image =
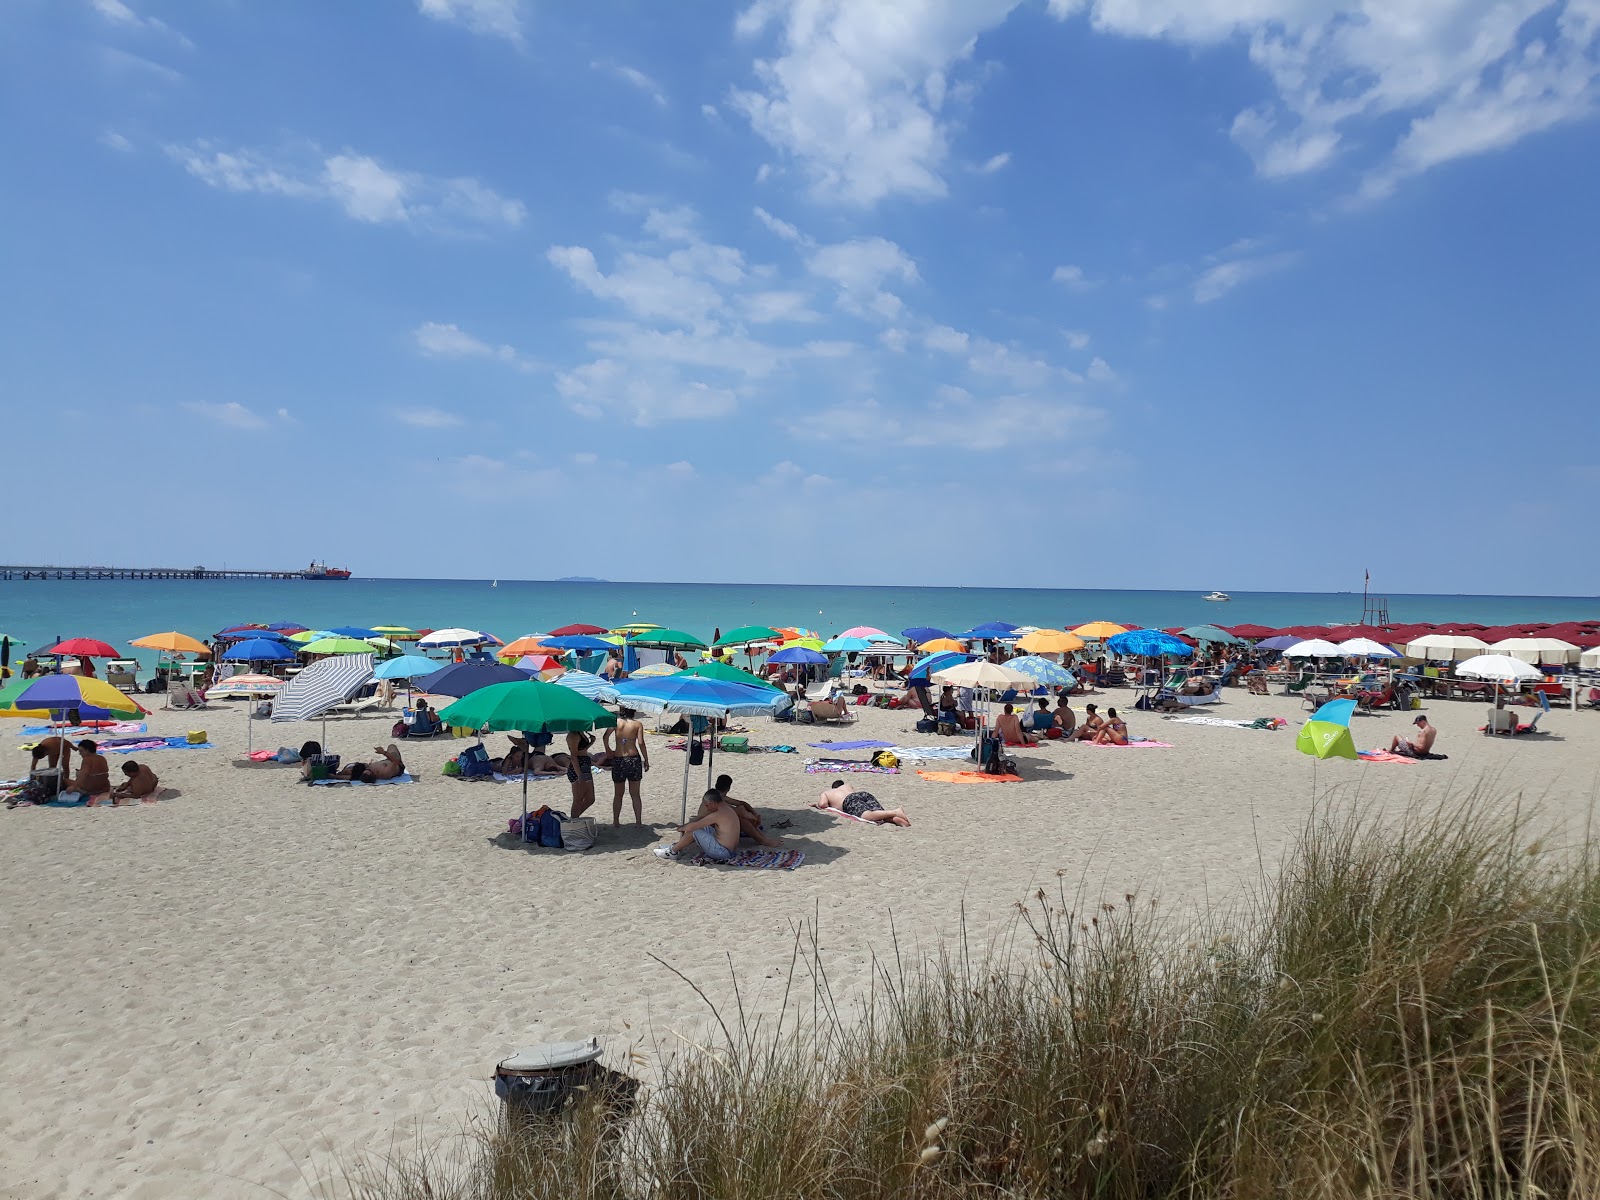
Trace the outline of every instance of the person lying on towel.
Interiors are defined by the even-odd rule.
[[[353,782],[377,783],[396,778],[406,771],[399,749],[392,742],[388,747],[374,746],[375,750],[381,757],[368,763],[353,763],[341,768],[335,778],[347,779]]]
[[[879,823],[889,823],[903,827],[910,827],[910,822],[903,809],[884,809],[880,802],[869,792],[851,789],[843,780],[836,780],[814,806],[825,811],[837,811],[864,821]]]
[[[701,808],[706,812],[705,816],[679,827],[682,836],[672,845],[653,847],[653,853],[660,858],[676,858],[696,844],[705,856],[715,862],[728,862],[733,859],[738,848],[740,834],[740,822],[735,808],[724,801],[720,793],[713,789],[704,793]]]
[[[126,761],[121,768],[127,778],[110,793],[114,804],[139,800],[153,796],[159,787],[159,778],[148,766],[132,761]]]

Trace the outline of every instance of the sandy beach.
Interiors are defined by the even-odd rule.
[[[836,996],[860,995],[872,959],[892,938],[933,950],[965,920],[969,934],[986,939],[1010,929],[1013,902],[1040,885],[1140,892],[1172,906],[1225,899],[1278,856],[1322,795],[1400,805],[1415,796],[1461,796],[1479,786],[1508,807],[1519,797],[1554,821],[1585,817],[1600,768],[1594,713],[1550,712],[1537,739],[1483,739],[1484,704],[1431,702],[1447,761],[1410,765],[1316,762],[1294,751],[1300,700],[1233,690],[1206,717],[1286,716],[1291,727],[1273,732],[1185,724],[1131,712],[1132,733],[1173,743],[1170,749],[1102,749],[1056,743],[1018,752],[1024,783],[958,787],[903,773],[850,778],[912,817],[912,829],[873,828],[806,809],[832,776],[805,773],[806,741],[878,737],[906,744],[951,744],[913,731],[910,713],[864,709],[853,727],[804,727],[749,721],[753,744],[798,743],[802,752],[718,756],[718,766],[807,859],[795,872],[714,870],[658,860],[648,851],[677,819],[683,758],[654,735],[644,829],[606,830],[590,852],[527,851],[499,837],[520,806],[517,787],[446,779],[439,768],[466,743],[444,739],[402,746],[417,783],[385,788],[306,788],[292,770],[246,769],[243,706],[151,716],[154,733],[206,728],[217,748],[144,755],[177,797],[119,809],[20,809],[4,813],[0,971],[10,1001],[0,1022],[0,1053],[10,1085],[0,1097],[0,1193],[9,1198],[305,1196],[347,1158],[444,1136],[488,1112],[495,1060],[526,1043],[600,1035],[616,1063],[636,1038],[650,1057],[697,1036],[707,1016],[702,1000],[650,956],[657,955],[722,997],[732,974],[756,1011],[776,1005],[797,926],[814,918]],[[329,748],[352,758],[387,740],[394,714],[328,722]],[[1408,728],[1408,713],[1355,717],[1356,745],[1373,749]],[[297,745],[320,728],[257,723],[255,743]],[[25,773],[27,758],[10,726],[0,773]],[[534,802],[569,808],[565,781],[535,783]],[[610,780],[598,778],[599,812],[609,818]],[[1110,691],[1099,702],[1132,702],[1131,691]]]

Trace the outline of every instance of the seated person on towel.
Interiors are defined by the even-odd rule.
[[[909,827],[910,823],[903,809],[885,810],[879,801],[869,792],[857,790],[852,791],[843,780],[836,780],[814,806],[825,811],[836,811],[861,820],[878,823],[890,823],[903,827]]]
[[[149,767],[132,761],[123,763],[122,770],[127,778],[112,791],[111,795],[114,804],[153,797],[159,786],[159,778]]]
[[[352,763],[342,768],[335,777],[357,782],[376,783],[396,778],[406,771],[399,749],[392,742],[387,748],[379,746],[373,747],[381,757],[369,763]]]
[[[1064,692],[1058,697],[1057,706],[1053,714],[1053,720],[1062,733],[1063,738],[1072,738],[1076,729],[1077,717],[1069,702],[1068,694]]]
[[[1437,729],[1430,724],[1424,714],[1415,718],[1414,723],[1418,728],[1417,736],[1409,740],[1396,735],[1391,741],[1390,752],[1405,757],[1422,758],[1430,754],[1437,737]]]
[[[681,837],[672,846],[656,846],[652,852],[660,858],[676,858],[696,844],[705,856],[715,862],[727,862],[733,859],[738,848],[741,826],[737,813],[731,804],[725,803],[720,793],[712,789],[704,793],[701,807],[706,815],[680,827]]]
[[[1014,713],[1013,704],[1005,704],[1002,714],[995,722],[995,731],[1008,746],[1027,746],[1036,744],[1036,739],[1032,738],[1022,727],[1020,718]]]
[[[1030,715],[1030,728],[1037,733],[1042,733],[1054,727],[1055,719],[1049,707],[1048,699],[1042,697],[1037,699],[1037,710]]]
[[[1127,745],[1129,741],[1128,733],[1126,725],[1117,714],[1117,709],[1108,707],[1106,718],[1092,740],[1098,744],[1107,745]]]
[[[1083,721],[1071,736],[1073,740],[1088,741],[1094,740],[1104,725],[1104,720],[1097,714],[1097,705],[1089,702],[1085,707],[1085,715]]]
[[[77,774],[68,786],[68,794],[75,798],[90,799],[110,792],[109,766],[106,759],[98,753],[97,745],[93,740],[85,739],[75,745],[79,755],[79,766]]]
[[[760,814],[748,803],[734,798],[729,794],[733,783],[731,776],[724,774],[717,777],[714,790],[724,806],[732,808],[739,822],[741,838],[748,838],[765,847],[772,848],[781,847],[782,843],[768,836]],[[709,815],[710,807],[703,801],[696,815],[696,819]]]

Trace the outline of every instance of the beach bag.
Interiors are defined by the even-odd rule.
[[[691,766],[700,765],[704,759],[705,749],[704,744],[696,737],[689,744],[688,748],[689,762]]]
[[[882,768],[897,768],[900,760],[897,755],[888,750],[881,750],[874,754],[871,761],[875,765]]]
[[[339,769],[341,756],[324,754],[312,756],[310,760],[310,779],[314,781],[328,779],[332,777]]]
[[[539,845],[549,848],[563,848],[562,827],[568,819],[564,813],[546,808],[539,817],[537,828],[537,841]]]
[[[403,719],[395,723],[391,729],[391,737],[399,739],[405,738],[409,731],[409,727]]]
[[[463,773],[460,764],[454,759],[450,759],[445,762],[442,769],[442,774],[451,777],[458,777]]]
[[[590,817],[579,817],[559,822],[559,834],[563,848],[570,851],[581,851],[592,847],[597,837],[598,829],[596,822]]]
[[[297,749],[289,747],[280,747],[274,756],[277,763],[292,764],[301,762],[302,758]]]
[[[486,750],[481,742],[459,753],[455,760],[460,768],[460,777],[469,778],[491,776],[494,772]]]
[[[925,717],[916,721],[915,730],[919,733],[934,733],[938,727],[937,721]]]

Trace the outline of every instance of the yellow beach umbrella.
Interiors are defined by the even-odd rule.
[[[371,627],[375,633],[383,634],[393,641],[416,641],[419,636],[418,631],[405,626],[380,626]]]
[[[190,636],[174,631],[146,635],[131,641],[129,645],[170,653],[208,653],[210,648],[202,642]]]
[[[1084,648],[1086,642],[1074,634],[1052,629],[1041,629],[1028,633],[1017,642],[1017,647],[1030,654],[1059,653],[1068,653]]]
[[[820,652],[824,643],[821,639],[813,637],[801,637],[783,643],[783,648],[799,647]]]
[[[1102,640],[1127,631],[1126,627],[1107,621],[1095,621],[1074,628],[1071,632],[1082,638],[1092,640]]]
[[[663,629],[661,625],[645,622],[635,622],[614,628],[610,632],[614,634],[633,634]]]

